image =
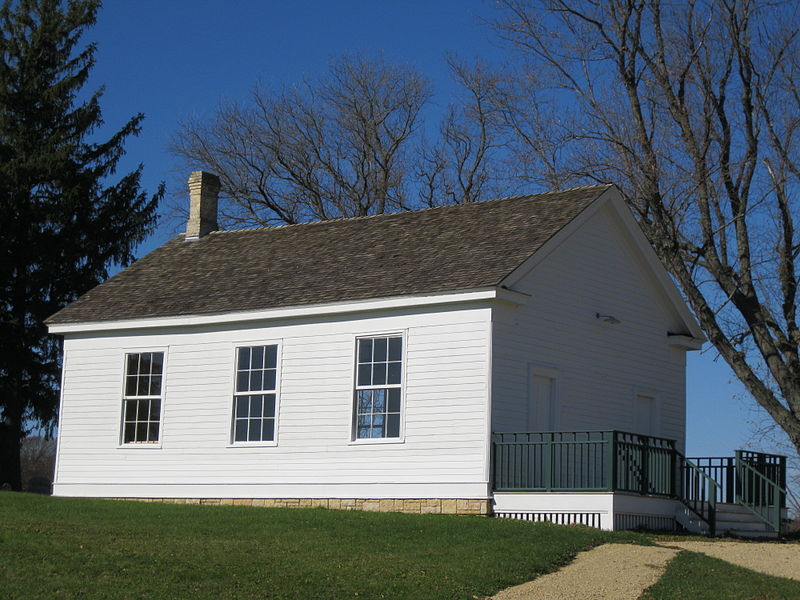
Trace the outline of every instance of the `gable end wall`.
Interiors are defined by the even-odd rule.
[[[667,331],[681,331],[685,325],[663,293],[612,207],[607,204],[512,287],[533,297],[520,307],[499,306],[493,312],[492,430],[501,431],[548,430],[546,425],[529,422],[532,371],[556,378],[557,430],[592,430],[605,429],[636,431],[636,394],[656,397],[656,435],[678,440],[679,449],[684,447],[685,425],[685,351],[668,344]],[[595,316],[598,312],[621,320],[616,326],[600,321]]]

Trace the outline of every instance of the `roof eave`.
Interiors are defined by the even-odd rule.
[[[86,333],[120,332],[134,330],[233,324],[294,318],[310,318],[342,314],[421,307],[498,301],[515,305],[525,303],[530,296],[523,293],[497,286],[484,287],[423,294],[406,295],[342,302],[287,306],[259,310],[157,317],[150,317],[101,321],[67,322],[49,322],[48,329],[51,334],[64,335]]]

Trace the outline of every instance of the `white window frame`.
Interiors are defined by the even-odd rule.
[[[157,347],[127,348],[123,350],[119,359],[122,366],[120,394],[120,422],[118,442],[118,449],[162,449],[165,425],[164,420],[166,400],[166,386],[169,354],[168,347]],[[160,396],[126,396],[127,364],[127,357],[132,354],[145,354],[148,353],[163,353]],[[159,424],[159,438],[157,442],[125,442],[125,415],[126,401],[130,399],[160,399]]]
[[[351,422],[350,445],[387,444],[405,443],[406,397],[407,362],[408,350],[408,339],[407,330],[394,331],[361,333],[354,335],[352,344],[353,352],[352,359],[353,371],[351,389]],[[357,391],[367,389],[386,389],[388,388],[400,389],[400,395],[399,435],[395,437],[373,438],[358,438],[357,417],[358,402]],[[389,337],[398,337],[402,340],[401,369],[401,384],[358,386],[358,353],[359,341],[363,339],[386,338]]]
[[[227,444],[227,448],[253,448],[274,447],[278,445],[279,433],[280,395],[281,385],[283,339],[277,340],[261,340],[237,342],[231,345],[232,362],[231,371],[231,382],[230,387]],[[275,410],[273,440],[261,441],[235,441],[236,397],[244,395],[253,395],[253,392],[237,392],[238,354],[239,348],[265,347],[266,346],[276,346],[276,369],[275,388],[274,392],[267,391],[262,393],[275,393]]]

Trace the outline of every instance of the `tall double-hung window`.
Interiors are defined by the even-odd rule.
[[[157,444],[160,440],[160,429],[162,400],[164,352],[141,352],[125,354],[125,376],[123,398],[123,415],[122,438],[123,444]]]
[[[272,345],[240,347],[236,349],[236,380],[235,384],[232,435],[233,443],[270,443],[275,441],[277,393],[277,365],[278,345]]]
[[[354,423],[355,439],[400,438],[403,367],[403,339],[401,335],[387,335],[357,338],[356,377]]]

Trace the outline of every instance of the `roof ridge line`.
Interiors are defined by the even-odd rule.
[[[219,230],[211,231],[208,235],[235,233],[265,231],[271,231],[302,226],[322,225],[348,221],[362,220],[426,212],[444,209],[450,209],[468,206],[484,205],[495,202],[559,194],[595,188],[612,187],[611,183],[596,184],[576,186],[559,190],[553,190],[531,194],[525,194],[495,198],[489,200],[460,204],[436,206],[417,209],[378,214],[347,217],[342,217],[298,223],[286,224],[281,225]]]

